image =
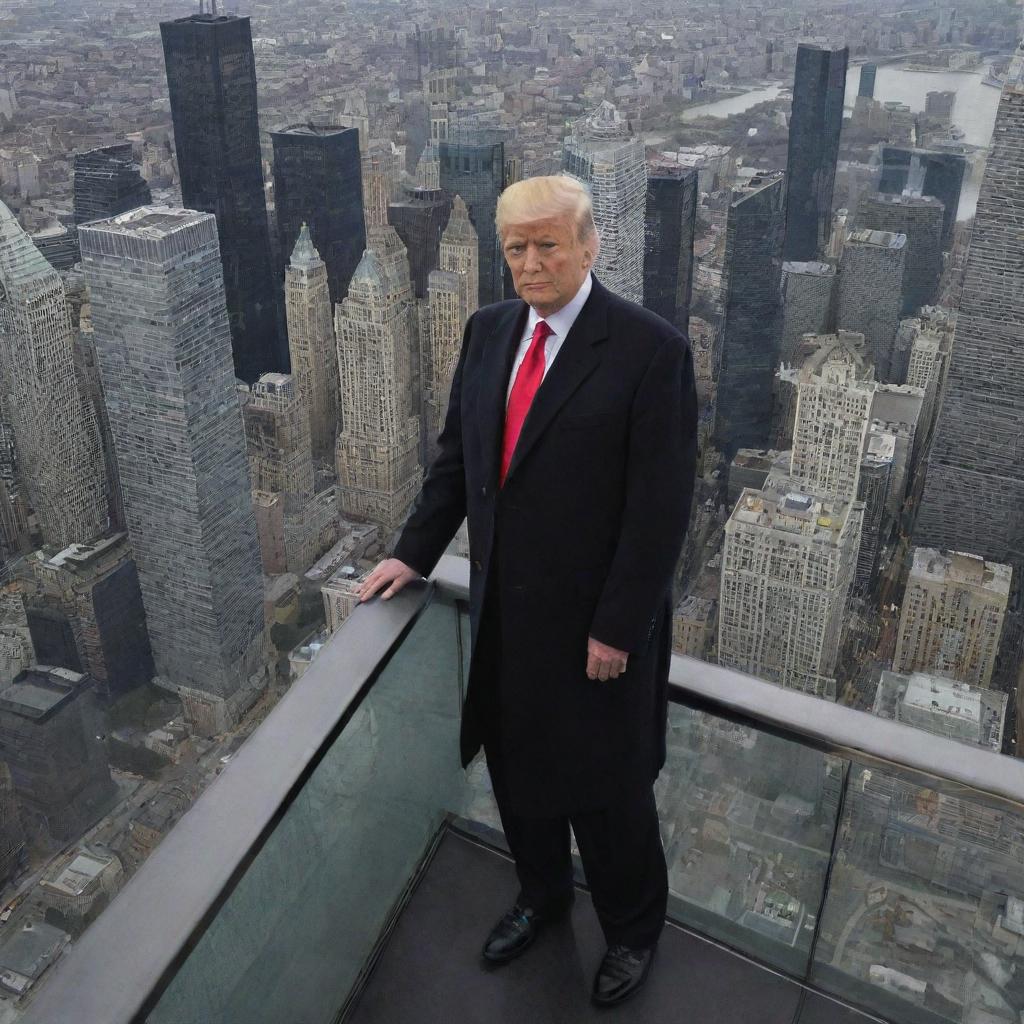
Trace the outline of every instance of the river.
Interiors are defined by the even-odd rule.
[[[989,146],[1001,90],[982,84],[983,74],[964,72],[913,72],[898,63],[878,66],[874,97],[881,102],[894,101],[905,103],[916,111],[923,111],[927,92],[932,91],[955,91],[957,96],[953,112],[953,122],[965,131],[964,142],[980,146]],[[683,111],[682,118],[686,122],[702,116],[722,117],[741,112],[761,102],[777,98],[782,90],[781,85],[758,87],[741,95],[691,107]],[[965,181],[957,218],[966,219],[974,215],[981,176],[980,172],[968,177]],[[852,66],[847,77],[846,104],[851,110],[859,88],[860,66]]]

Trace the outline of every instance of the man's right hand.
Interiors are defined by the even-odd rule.
[[[421,574],[397,558],[389,558],[378,564],[360,585],[357,592],[361,603],[366,601],[385,586],[389,587],[382,596],[383,601],[388,599],[403,588],[407,583],[421,578]]]

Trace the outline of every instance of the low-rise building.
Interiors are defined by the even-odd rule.
[[[905,674],[883,670],[876,692],[872,711],[876,715],[905,723],[932,733],[1000,752],[1002,747],[1008,696],[993,690],[971,686],[958,680],[917,672]]]

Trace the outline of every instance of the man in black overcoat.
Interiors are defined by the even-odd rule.
[[[520,954],[544,924],[567,911],[573,896],[569,825],[574,831],[595,907],[609,947],[594,979],[593,1000],[608,1005],[630,996],[645,982],[665,915],[669,885],[652,786],[664,762],[672,614],[672,579],[690,516],[697,447],[697,403],[691,352],[686,337],[667,321],[605,289],[590,272],[599,244],[588,193],[574,178],[556,176],[527,179],[507,188],[499,200],[496,226],[520,298],[480,308],[467,321],[438,450],[391,558],[380,563],[361,585],[361,601],[384,589],[384,599],[432,570],[467,515],[470,550],[471,667],[459,741],[464,766],[483,748],[521,888],[515,903],[492,930],[482,950],[485,959],[500,964]]]

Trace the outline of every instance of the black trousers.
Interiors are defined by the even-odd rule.
[[[500,716],[496,691],[501,679],[500,665],[494,662],[480,668],[486,691],[479,694],[479,708],[487,725],[484,734],[484,749],[505,836],[513,856],[520,885],[519,901],[543,913],[556,911],[567,904],[573,889],[570,824],[575,835],[592,900],[608,946],[620,944],[635,948],[653,947],[659,938],[667,910],[668,878],[653,787],[649,784],[627,798],[587,812],[558,817],[528,817],[512,811],[505,786],[500,745]],[[485,615],[480,629],[488,631],[484,649],[500,662],[499,593],[496,570],[489,579]]]
[[[520,885],[519,901],[542,912],[555,912],[567,904],[574,888],[570,843],[570,824],[575,835],[595,911],[609,946],[620,944],[635,948],[655,946],[664,924],[668,892],[667,869],[652,785],[634,798],[598,810],[552,818],[532,818],[511,813],[504,789],[501,760],[488,745],[484,748],[505,836],[513,856]]]

